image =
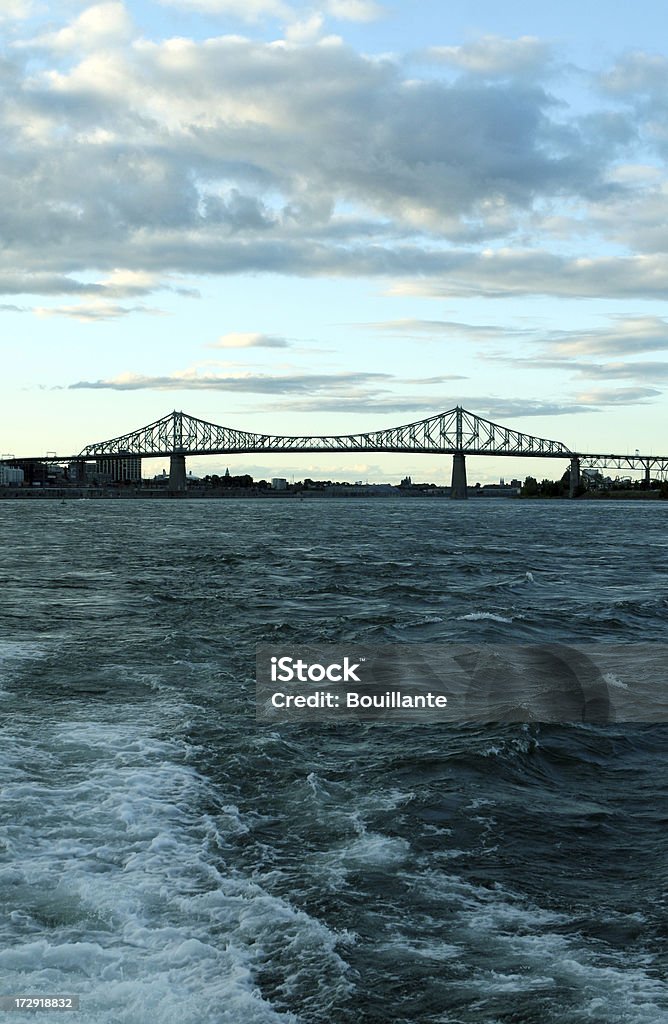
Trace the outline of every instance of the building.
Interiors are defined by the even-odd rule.
[[[476,484],[475,488],[469,491],[474,497],[495,498],[513,498],[519,496],[521,489],[521,485],[519,481],[513,480],[509,486],[504,483],[480,485]]]
[[[271,478],[271,488],[275,490],[287,490],[287,479],[283,478]]]
[[[95,475],[101,479],[113,482],[128,482],[139,483],[141,479],[141,457],[128,455],[114,458],[101,458],[96,460],[96,468]]]
[[[0,465],[0,486],[21,486],[24,481],[24,473],[23,469],[4,465]]]

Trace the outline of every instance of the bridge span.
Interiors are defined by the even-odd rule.
[[[2,462],[17,465],[39,462],[74,463],[83,469],[86,462],[107,459],[170,457],[170,489],[177,492],[186,489],[186,456],[297,453],[325,452],[425,453],[452,455],[452,498],[467,497],[466,456],[475,455],[532,458],[567,459],[570,467],[570,495],[575,495],[582,468],[642,470],[648,487],[652,471],[664,479],[668,471],[668,455],[587,453],[572,450],[561,442],[531,435],[493,422],[457,406],[449,410],[402,426],[352,434],[292,436],[250,432],[221,426],[175,411],[141,428],[108,440],[89,444],[76,455],[62,456],[50,453],[45,457],[3,457]]]

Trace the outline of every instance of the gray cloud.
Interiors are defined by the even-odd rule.
[[[641,381],[656,383],[668,380],[668,362],[646,361],[648,362],[621,362],[600,364],[578,363],[577,368],[580,376],[603,379],[619,379]]]
[[[290,343],[285,337],[267,335],[260,333],[240,332],[226,334],[206,347],[215,348],[231,349],[240,348],[285,348],[290,347]]]
[[[627,387],[615,389],[594,389],[590,391],[580,393],[577,397],[577,401],[591,405],[607,406],[645,404],[650,399],[660,396],[661,392],[657,389],[645,387]]]
[[[0,103],[0,126],[6,141],[0,184],[2,191],[0,274],[22,291],[29,282],[33,293],[95,292],[76,275],[122,267],[155,275],[262,272],[303,275],[431,276],[435,294],[508,294],[609,295],[621,284],[621,295],[663,295],[667,271],[627,259],[583,262],[540,251],[479,256],[467,250],[444,247],[496,238],[517,245],[517,233],[532,232],[532,218],[542,203],[569,201],[601,208],[629,190],[609,173],[618,155],[634,141],[634,117],[600,112],[583,119],[559,104],[558,98],[518,73],[549,59],[536,41],[484,41],[458,49],[455,63],[469,69],[460,77],[406,79],[398,60],[368,58],[337,42],[274,46],[235,37],[124,42],[131,26],[119,3],[109,3],[106,22],[96,28],[82,16],[62,37],[24,42],[3,69],[6,101]],[[362,17],[376,9],[364,0],[330,0],[340,17]],[[467,73],[476,61],[488,69],[519,74],[497,81],[477,80]],[[18,267],[31,277],[23,283],[12,269]],[[231,1],[209,0],[223,9]]]
[[[478,325],[452,321],[406,318],[397,320],[385,321],[353,325],[369,328],[382,333],[407,337],[419,335],[429,338],[434,338],[442,336],[468,340],[490,341],[518,337],[532,336],[534,332],[526,328],[512,329],[495,325]]]
[[[316,409],[327,395],[347,409],[353,410],[379,401],[397,379],[392,374],[371,372],[317,373],[299,373],[275,375],[244,373],[232,376],[208,371],[202,372],[194,368],[166,376],[154,376],[126,373],[113,378],[94,381],[79,381],[68,386],[70,390],[88,389],[125,391],[148,390],[212,390],[273,395],[309,395],[306,403],[314,401]],[[411,379],[400,382],[402,386],[434,386],[467,378],[453,374]],[[402,402],[404,407],[414,409],[429,405],[433,408],[436,399],[414,398],[388,399],[397,409]]]
[[[567,355],[590,354],[599,353],[613,355],[624,355],[668,349],[668,322],[661,317],[644,315],[632,317],[620,317],[613,321],[610,328],[576,332],[553,331],[548,335],[548,339],[557,351]]]
[[[550,63],[551,55],[551,47],[543,41],[535,37],[525,36],[515,39],[509,39],[492,35],[486,35],[465,45],[455,46],[434,46],[425,51],[425,57],[432,61],[487,78],[544,75]]]
[[[596,412],[598,408],[607,404],[600,396],[585,400],[569,399],[562,402],[520,399],[506,399],[492,398],[488,395],[463,395],[456,391],[453,395],[436,398],[413,395],[400,395],[350,396],[344,400],[335,396],[319,398],[298,398],[272,406],[278,413],[282,410],[293,412],[372,413],[406,415],[411,414],[425,418],[460,404],[475,414],[509,425],[516,419],[568,415]]]
[[[571,298],[593,298],[607,296],[618,298],[668,298],[668,265],[663,257],[653,256],[571,258],[539,250],[529,251],[505,249],[482,255],[464,252],[451,252],[440,256],[442,268],[449,276],[440,278],[437,268],[439,258],[423,258],[429,265],[433,277],[405,281],[392,289],[392,294],[421,295],[436,297],[472,296],[501,297],[539,294]]]
[[[353,325],[382,333],[410,338],[423,337],[433,343],[461,340],[484,343],[486,348],[479,356],[489,362],[497,362],[523,370],[557,370],[572,376],[594,379],[619,379],[647,383],[658,383],[668,379],[668,361],[623,361],[595,362],[581,358],[588,355],[629,356],[668,350],[668,320],[654,315],[630,315],[611,318],[607,326],[589,330],[545,330],[535,326],[519,327],[461,323],[457,321],[408,319]],[[524,355],[491,350],[490,343],[503,344],[525,342],[524,350],[533,348],[532,354]]]
[[[166,315],[165,311],[158,309],[141,305],[127,306],[103,302],[54,307],[34,307],[34,313],[41,317],[59,316],[78,320],[82,322],[96,322],[117,319],[135,313],[142,313],[152,315]]]
[[[603,380],[628,380],[638,385],[661,384],[668,379],[668,361],[622,360],[596,362],[581,358],[588,355],[631,356],[651,352],[668,350],[668,322],[660,317],[644,315],[613,318],[608,327],[579,331],[566,331],[530,332],[537,349],[530,355],[486,352],[483,357],[487,361],[503,363],[516,369],[532,371],[556,370],[574,377]],[[636,389],[619,389],[615,394],[619,396],[639,394],[641,398],[659,394],[655,389],[650,392]],[[504,341],[503,332],[499,332],[499,340]]]
[[[9,273],[3,273],[0,269],[0,294],[10,295],[17,294],[68,295],[100,295],[104,288],[100,285],[80,282],[70,277],[50,273],[21,275]]]
[[[246,374],[237,376],[227,376],[189,371],[178,374],[163,376],[147,376],[135,374],[124,374],[112,379],[92,381],[80,381],[70,385],[68,389],[108,389],[122,391],[145,390],[217,390],[234,392],[274,394],[311,393],[323,390],[335,391],[344,395],[355,387],[373,385],[377,387],[392,379],[391,374],[379,373],[302,374],[275,376]]]
[[[613,67],[600,75],[599,82],[602,88],[611,95],[623,98],[642,96],[656,96],[665,97],[666,79],[668,75],[668,59],[663,55],[634,50],[627,53],[617,60]]]

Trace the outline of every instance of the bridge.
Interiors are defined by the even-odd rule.
[[[466,457],[475,455],[532,458],[567,459],[570,467],[570,495],[574,497],[582,468],[641,470],[649,487],[652,471],[664,479],[668,470],[668,455],[588,453],[573,451],[561,442],[531,435],[493,422],[457,406],[449,410],[402,426],[353,434],[291,436],[249,432],[221,426],[175,411],[141,428],[108,440],[89,444],[78,454],[64,457],[50,453],[45,457],[5,457],[0,461],[14,466],[38,462],[74,463],[82,477],[86,462],[135,458],[170,457],[170,491],[179,492],[186,489],[186,456],[213,455],[332,452],[417,453],[449,455],[453,456],[451,497],[467,498]]]

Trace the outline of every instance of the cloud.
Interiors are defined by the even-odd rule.
[[[555,350],[567,356],[585,354],[627,355],[668,349],[668,321],[660,317],[646,315],[631,317],[620,317],[613,321],[610,328],[585,331],[551,332],[549,340]]]
[[[320,12],[307,15],[304,19],[294,21],[286,27],[285,35],[287,40],[296,43],[302,43],[311,42],[319,36],[323,27],[324,19]]]
[[[355,325],[372,329],[378,332],[406,337],[413,337],[417,334],[431,338],[442,336],[468,340],[490,341],[527,336],[532,336],[533,332],[525,328],[514,329],[497,325],[480,325],[451,321],[405,318],[402,319]]]
[[[273,17],[281,19],[291,18],[293,12],[291,7],[279,0],[158,0],[162,5],[209,14],[234,17],[249,23],[255,23],[267,17]]]
[[[327,0],[325,6],[328,13],[335,18],[357,22],[372,22],[384,16],[385,10],[381,5],[371,0]]]
[[[489,355],[484,356],[487,361],[502,363],[515,369],[532,371],[557,370],[575,377],[606,380],[618,379],[655,384],[668,380],[668,362],[646,361],[596,363],[576,360],[569,356],[553,357],[535,354],[531,356]]]
[[[17,274],[9,272],[3,273],[0,269],[0,294],[53,295],[99,295],[103,289],[99,284],[82,282],[68,276],[51,273]]]
[[[501,399],[483,395],[462,395],[460,391],[456,391],[448,396],[444,395],[438,398],[407,394],[362,396],[350,395],[344,398],[338,396],[296,397],[286,402],[272,403],[272,411],[351,413],[360,414],[371,413],[404,415],[413,414],[425,418],[450,409],[459,404],[476,414],[492,420],[512,426],[513,420],[531,417],[546,417],[595,412],[600,402],[582,402],[571,399],[546,401],[525,399]]]
[[[668,298],[668,265],[665,259],[652,255],[571,258],[542,250],[524,251],[507,248],[479,253],[456,251],[441,254],[423,253],[423,259],[433,276],[399,282],[390,289],[390,294],[439,297],[456,296],[475,296],[500,297],[530,295],[546,295],[575,298],[594,298],[608,296],[616,298]],[[447,277],[440,277],[439,273],[447,273]]]
[[[425,51],[425,56],[432,61],[484,77],[499,77],[543,74],[548,66],[551,58],[551,47],[540,39],[530,36],[523,36],[517,39],[508,39],[493,35],[486,35],[465,45],[455,46],[434,46]]]
[[[651,54],[637,49],[623,55],[610,70],[602,73],[599,78],[599,85],[609,94],[619,97],[630,97],[640,95],[659,95],[665,98],[665,89],[668,72],[668,58],[660,54]]]
[[[19,267],[33,275],[102,275],[120,267],[160,279],[172,274],[275,272],[285,274],[444,278],[443,294],[567,293],[610,294],[610,258],[593,286],[594,271],[536,245],[517,250],[552,203],[585,204],[599,212],[630,187],[612,179],[617,157],[626,150],[634,129],[632,116],[584,121],[526,78],[482,82],[469,75],[407,79],[399,59],[367,57],[332,39],[308,42],[318,25],[303,26],[304,42],[265,43],[238,37],[147,39],[134,35],[130,45],[110,45],[131,29],[121,3],[97,4],[51,35],[27,40],[5,72],[6,105],[0,107],[0,129],[7,141],[0,181],[3,197],[0,275]],[[617,277],[629,282],[623,294],[658,294],[663,271],[621,260]],[[218,12],[256,17],[279,9],[272,0],[244,4],[210,0]],[[530,52],[539,61],[537,47],[520,39],[502,58],[524,68]],[[499,240],[493,258],[470,250],[486,239]],[[500,49],[487,38],[480,52],[501,63]],[[346,5],[348,17],[371,9]],[[601,232],[614,230],[603,215]]]
[[[145,271],[131,270],[123,268],[115,268],[99,283],[106,296],[125,297],[149,294],[161,284],[157,275]]]
[[[473,412],[494,420],[511,423],[513,419],[563,415],[596,411],[600,408],[644,404],[662,393],[653,387],[625,387],[613,389],[592,389],[567,397],[548,400],[500,398],[487,395],[462,395],[460,387],[449,394],[442,387],[467,378],[455,374],[400,381],[389,373],[346,372],[337,374],[299,373],[276,375],[246,373],[226,375],[191,367],[180,372],[164,376],[124,373],[112,378],[69,384],[69,390],[160,391],[219,391],[243,394],[255,394],[270,397],[272,412],[325,412],[358,414],[379,413],[428,417],[460,404]],[[411,393],[412,385],[440,387],[439,396]],[[399,385],[400,391],[392,392]]]
[[[2,0],[0,7],[0,23],[6,22],[19,21],[26,19],[30,16],[34,8],[34,4],[29,0]]]
[[[345,395],[350,389],[363,385],[376,387],[391,379],[391,375],[383,373],[297,374],[289,376],[277,376],[245,374],[234,376],[224,376],[208,373],[201,374],[195,369],[189,369],[176,374],[165,376],[148,376],[126,373],[110,379],[94,381],[82,381],[69,385],[69,389],[108,389],[122,391],[147,390],[217,390],[234,392],[272,394],[311,393],[322,390],[336,391]]]
[[[645,387],[627,387],[615,389],[596,389],[580,393],[575,400],[587,405],[595,405],[610,406],[644,404],[650,399],[660,396],[661,392],[657,389]]]
[[[2,71],[5,102],[0,105],[0,131],[6,141],[0,179],[2,194],[0,280],[30,280],[40,294],[53,294],[54,280],[71,280],[62,289],[87,294],[80,277],[100,279],[99,293],[118,300],[105,276],[119,269],[149,276],[155,289],[174,275],[269,273],[300,276],[379,277],[396,281],[391,293],[436,296],[517,296],[664,298],[668,293],[668,265],[661,255],[668,245],[668,204],[660,181],[620,174],[619,166],[650,165],[659,143],[639,134],[637,108],[593,95],[586,117],[568,107],[554,78],[552,93],[538,81],[553,66],[550,48],[530,36],[508,41],[491,36],[437,53],[448,69],[408,78],[401,58],[369,57],[334,39],[318,39],[321,15],[362,18],[381,12],[381,6],[339,1],[313,8],[265,0],[197,0],[222,16],[281,17],[291,38],[267,43],[237,36],[155,39],[141,37],[119,0],[94,5],[50,33],[24,39]]]
[[[75,305],[52,307],[34,307],[34,313],[41,318],[59,316],[78,320],[82,322],[97,322],[117,319],[135,313],[143,313],[153,315],[167,315],[164,311],[154,308],[138,305],[129,307],[116,304],[101,302],[90,302]]]
[[[227,333],[209,346],[213,348],[249,348],[253,347],[272,348],[286,348],[290,346],[290,342],[286,338],[258,333]]]
[[[668,362],[646,361],[648,362],[618,362],[601,364],[577,363],[577,370],[579,375],[593,378],[612,379],[640,380],[655,383],[668,380]]]
[[[100,3],[87,8],[69,25],[57,31],[44,34],[31,40],[30,47],[44,48],[55,53],[77,50],[97,50],[126,43],[130,41],[134,33],[132,21],[124,4],[118,0],[109,0],[109,2]],[[22,43],[14,44],[21,49]]]

